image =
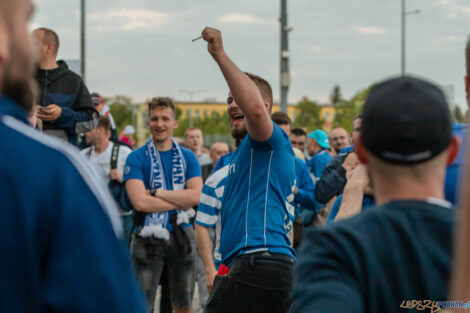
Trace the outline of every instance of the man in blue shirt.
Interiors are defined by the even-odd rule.
[[[172,304],[175,312],[192,312],[192,302],[195,280],[196,260],[197,254],[193,229],[191,225],[186,210],[198,204],[202,185],[201,170],[197,159],[193,152],[179,146],[173,138],[173,131],[177,127],[175,106],[170,98],[154,98],[149,104],[148,109],[149,119],[148,126],[152,135],[144,146],[132,152],[127,158],[123,180],[130,199],[136,211],[134,215],[134,230],[131,236],[130,251],[135,263],[138,276],[152,309],[156,291],[164,265],[167,270]]]
[[[304,215],[310,223],[315,217],[321,207],[316,201],[314,197],[314,190],[315,186],[306,163],[297,157],[295,158],[296,186],[294,192],[294,203],[296,207],[296,213],[294,223],[294,237],[293,246],[296,250],[303,238],[304,222]],[[272,115],[272,119],[290,138],[291,134],[292,121],[286,113],[282,112],[277,112]]]
[[[286,312],[290,303],[289,296],[292,285],[294,266],[294,252],[290,239],[295,211],[294,201],[295,175],[295,159],[288,136],[278,126],[273,124],[270,115],[272,104],[272,90],[265,80],[255,75],[243,73],[224,52],[220,30],[205,28],[202,33],[203,37],[208,43],[208,49],[224,75],[230,90],[227,109],[232,132],[235,136],[244,132],[246,127],[247,134],[234,154],[229,165],[225,194],[221,206],[221,227],[220,249],[223,265],[231,269],[226,276],[216,276],[205,312],[223,312],[230,308],[231,312]],[[202,256],[203,260],[211,259],[210,255]]]
[[[397,312],[406,307],[404,301],[436,301],[447,298],[452,256],[453,229],[455,214],[452,204],[444,200],[444,182],[446,165],[452,162],[457,153],[458,141],[451,133],[450,112],[443,93],[438,87],[422,80],[405,76],[388,80],[374,86],[364,104],[361,138],[356,144],[356,150],[361,162],[367,165],[377,207],[370,208],[359,215],[310,232],[306,235],[299,257],[297,280],[291,312]]]
[[[307,152],[313,157],[306,161],[310,171],[314,176],[315,182],[320,178],[325,166],[329,163],[332,158],[328,151],[331,150],[329,143],[329,139],[327,134],[322,130],[315,130],[308,135],[307,140]]]
[[[117,312],[145,312],[144,298],[132,273],[125,247],[118,238],[122,236],[122,230],[116,208],[103,180],[98,176],[84,159],[78,156],[78,150],[53,138],[41,134],[29,126],[26,118],[27,110],[31,109],[25,103],[17,104],[4,95],[0,95],[0,195],[1,230],[0,247],[2,254],[0,261],[0,312],[30,313],[60,312],[64,313]],[[32,78],[33,54],[27,23],[33,11],[33,7],[29,0],[0,0],[0,94],[7,90],[20,92]],[[3,39],[9,33],[10,47]]]

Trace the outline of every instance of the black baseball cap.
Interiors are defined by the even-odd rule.
[[[365,148],[376,157],[388,162],[402,165],[413,164],[426,161],[438,155],[450,144],[452,136],[450,111],[444,95],[440,88],[424,80],[408,76],[393,78],[377,84],[372,88],[365,102],[363,110],[361,140]]]

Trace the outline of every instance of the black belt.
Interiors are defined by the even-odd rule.
[[[290,256],[285,254],[275,253],[271,253],[268,251],[261,251],[263,252],[258,252],[245,254],[240,256],[235,259],[234,263],[239,262],[245,263],[249,263],[250,265],[254,265],[254,262],[258,262],[264,263],[262,262],[273,263],[282,263],[293,264],[295,263],[294,259]]]

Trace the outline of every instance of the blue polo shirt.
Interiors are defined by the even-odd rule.
[[[295,158],[288,135],[277,125],[273,123],[273,132],[270,138],[262,143],[251,139],[248,134],[235,152],[230,162],[225,193],[222,203],[221,221],[222,227],[220,249],[223,263],[229,267],[237,256],[251,252],[266,251],[294,256],[294,252],[288,234],[292,229],[295,212],[293,189],[295,182]]]
[[[459,137],[461,145],[458,152],[457,156],[454,162],[447,167],[445,185],[445,198],[453,204],[457,204],[458,196],[458,189],[461,184],[459,184],[460,172],[463,166],[465,159],[465,155],[466,147],[465,149],[467,125],[465,124],[453,124],[452,129],[453,135]]]
[[[310,172],[314,175],[317,180],[320,178],[323,171],[327,164],[331,161],[332,157],[331,156],[327,151],[322,149],[318,152],[310,159],[307,162],[308,167],[309,165]]]
[[[142,181],[147,189],[151,189],[150,184],[151,166],[146,144],[138,149],[130,153],[126,161],[125,169],[123,179],[124,182],[130,179],[138,179]],[[193,152],[185,148],[181,147],[182,154],[185,161],[185,180],[187,181],[192,178],[202,176],[200,166],[197,158]],[[162,162],[167,190],[173,190],[172,171],[172,151],[171,149],[167,151],[159,151]],[[170,231],[174,230],[167,217],[164,227]],[[176,210],[165,212],[168,214],[176,214]],[[192,224],[184,224],[183,227],[188,227]]]
[[[314,193],[315,185],[312,178],[307,165],[303,160],[297,158],[295,159],[296,171],[296,184],[298,191],[294,198],[294,202],[296,206],[296,215],[300,215],[303,219],[305,223],[309,223],[313,218],[321,207],[319,203],[315,200]]]

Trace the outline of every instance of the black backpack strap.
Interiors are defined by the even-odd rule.
[[[112,148],[111,161],[110,165],[111,169],[116,169],[117,167],[118,156],[119,150],[120,145],[116,143],[114,143]]]

